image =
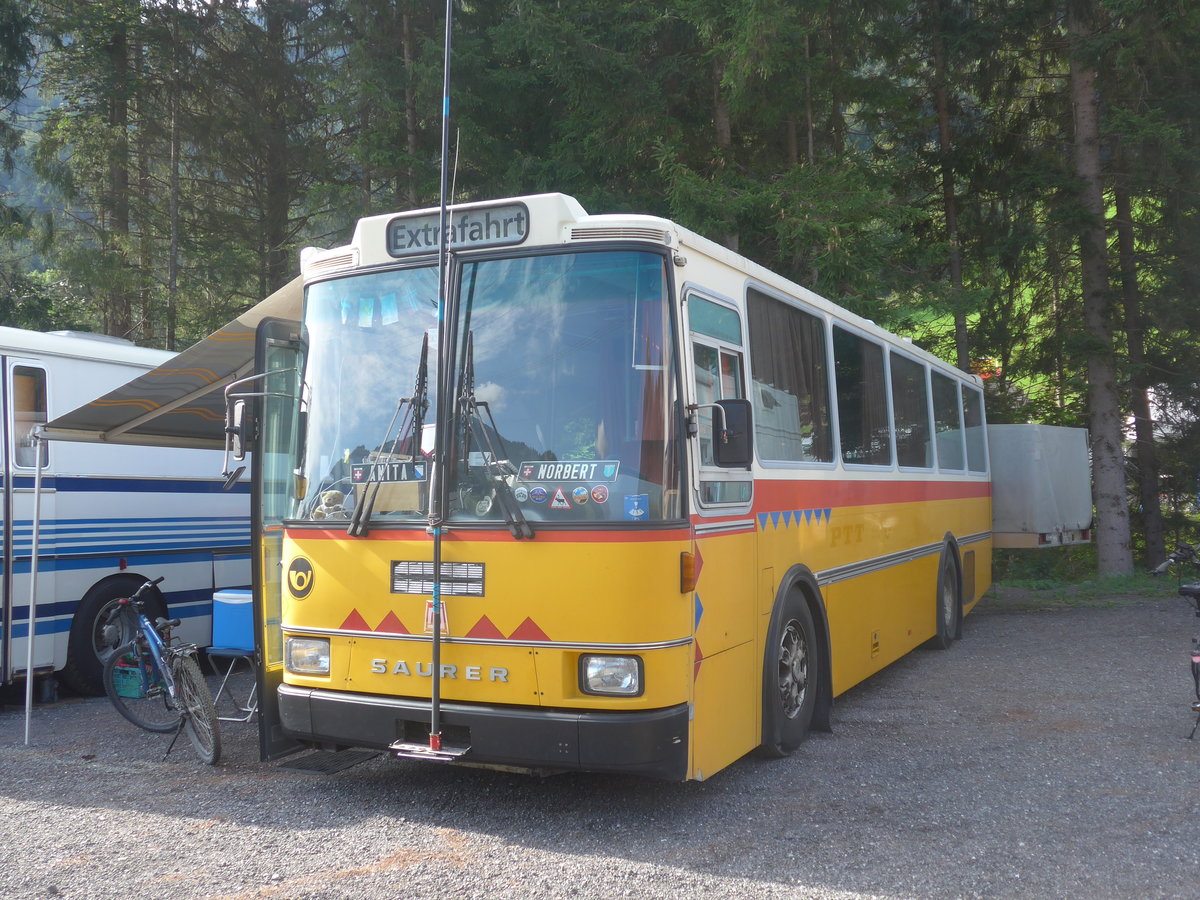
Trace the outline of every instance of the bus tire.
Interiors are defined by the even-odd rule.
[[[118,576],[104,581],[92,587],[80,602],[73,620],[68,641],[67,659],[61,674],[62,680],[74,691],[87,696],[103,696],[105,692],[103,681],[104,662],[116,649],[132,639],[133,634],[115,634],[106,644],[103,632],[105,621],[119,598],[129,597],[145,580],[135,576]],[[167,613],[161,595],[152,589],[147,598],[147,615],[153,621]]]
[[[799,590],[790,590],[777,603],[773,615],[764,657],[763,682],[763,719],[761,753],[767,757],[780,758],[791,754],[807,737],[812,724],[821,670],[821,647],[808,605]]]
[[[959,634],[961,617],[961,603],[958,572],[953,552],[948,545],[943,550],[939,566],[937,585],[937,629],[934,637],[926,644],[930,649],[944,650],[949,649]]]

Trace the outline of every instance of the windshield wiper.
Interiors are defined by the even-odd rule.
[[[497,427],[488,403],[476,398],[474,385],[473,332],[467,331],[460,394],[458,399],[460,414],[465,425],[462,460],[469,468],[471,435],[478,433],[485,448],[482,455],[493,489],[493,496],[503,513],[511,534],[517,539],[534,539],[534,530],[521,511],[508,479],[517,472],[508,458],[507,447],[503,459],[497,452],[493,437],[503,445],[503,439]],[[484,423],[481,412],[486,413],[488,422]]]
[[[370,478],[364,487],[361,501],[355,506],[346,533],[354,538],[367,535],[374,505],[382,480],[379,474],[380,459],[390,444],[389,453],[394,455],[397,447],[406,435],[411,435],[410,442],[411,457],[414,464],[420,451],[419,446],[423,427],[424,415],[427,409],[428,375],[427,368],[429,335],[427,331],[423,337],[413,396],[400,398],[388,426],[374,462],[370,463]],[[398,418],[400,425],[393,439],[389,440]],[[401,419],[401,413],[406,410],[405,415]]]

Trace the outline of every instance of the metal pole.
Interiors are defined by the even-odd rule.
[[[40,532],[41,487],[43,466],[42,459],[42,436],[35,431],[31,436],[36,459],[33,514],[33,532],[31,549],[30,591],[29,602],[26,673],[25,710],[25,745],[29,746],[32,708],[34,671],[33,670],[37,597],[38,567]]]
[[[430,525],[433,541],[432,653],[430,751],[441,751],[440,703],[441,699],[441,591],[444,473],[448,448],[451,444],[450,428],[453,423],[453,403],[449,396],[453,381],[452,363],[454,339],[453,316],[447,315],[450,294],[448,285],[449,271],[448,261],[449,237],[447,226],[448,211],[451,45],[453,0],[446,0],[445,11],[443,99],[439,211],[439,294],[438,317],[440,354],[437,429],[435,436],[434,465],[431,481],[430,502]]]

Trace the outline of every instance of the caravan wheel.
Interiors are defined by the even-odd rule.
[[[116,607],[118,598],[129,597],[145,580],[135,576],[120,576],[95,585],[80,602],[73,620],[68,643],[68,657],[60,676],[68,686],[81,694],[99,696],[104,694],[102,675],[105,662],[117,648],[132,640],[132,633],[125,633],[124,617],[118,617],[118,625],[106,629],[109,613]],[[147,612],[152,621],[166,612],[161,596],[156,593],[147,600]]]

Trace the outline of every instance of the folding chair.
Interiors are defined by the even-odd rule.
[[[241,662],[245,662],[248,673],[255,675],[256,661],[253,637],[252,591],[225,589],[214,593],[213,616],[213,646],[208,648],[207,654],[214,671],[222,679],[214,699],[220,721],[248,722],[257,712],[257,678],[244,702],[235,696],[230,681]],[[235,715],[221,715],[222,698],[234,707]]]

